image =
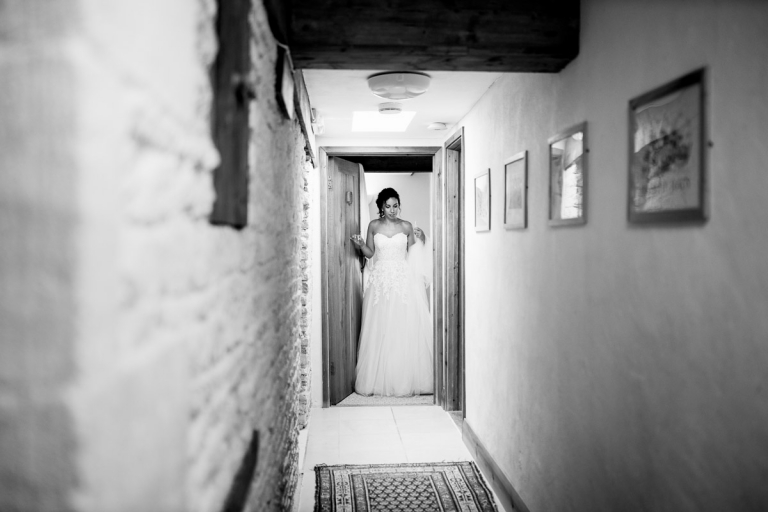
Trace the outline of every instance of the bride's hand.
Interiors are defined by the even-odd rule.
[[[420,240],[423,244],[425,241],[425,235],[422,229],[418,227],[414,227],[414,236]]]
[[[361,247],[366,244],[365,243],[363,239],[360,235],[356,234],[350,237],[350,239],[357,247]]]

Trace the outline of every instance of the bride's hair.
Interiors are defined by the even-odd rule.
[[[399,204],[400,202],[400,198],[397,192],[392,188],[387,187],[382,190],[378,195],[376,200],[376,204],[378,208],[379,213],[379,217],[384,217],[384,212],[383,207],[385,202],[391,198],[396,198]]]

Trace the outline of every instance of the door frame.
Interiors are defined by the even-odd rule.
[[[465,142],[464,127],[459,127],[444,143],[444,168],[441,197],[444,202],[442,209],[444,228],[443,271],[441,277],[444,289],[455,293],[443,293],[444,320],[442,325],[438,326],[443,338],[442,342],[444,349],[443,387],[439,403],[447,411],[462,411],[462,418],[466,418],[465,353],[465,270],[464,266],[465,244]],[[457,151],[459,157],[454,169],[449,163],[449,151]],[[439,279],[436,272],[435,279]]]
[[[328,213],[327,209],[328,157],[339,157],[359,155],[376,156],[391,156],[395,154],[404,156],[411,155],[433,155],[433,173],[443,166],[443,146],[410,147],[406,146],[378,147],[362,146],[358,147],[350,146],[328,146],[319,148],[321,239],[321,270],[322,334],[322,408],[330,408],[330,342],[328,314],[328,268],[327,253],[324,249],[327,245],[327,229]],[[435,309],[439,302],[435,296]],[[441,212],[435,212],[442,219]],[[434,335],[436,346],[438,337]],[[435,180],[433,176],[433,185]]]

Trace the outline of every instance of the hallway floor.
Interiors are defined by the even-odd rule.
[[[473,459],[461,439],[461,434],[451,417],[437,405],[424,406],[374,407],[337,407],[312,409],[308,430],[308,439],[302,467],[302,477],[299,506],[295,510],[302,512],[312,512],[314,505],[315,479],[314,465],[319,464],[362,464],[453,461]],[[497,509],[503,510],[499,505],[497,499]]]

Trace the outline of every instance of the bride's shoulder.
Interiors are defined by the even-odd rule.
[[[401,222],[406,234],[410,234],[413,230],[412,224],[409,221],[401,219]]]

